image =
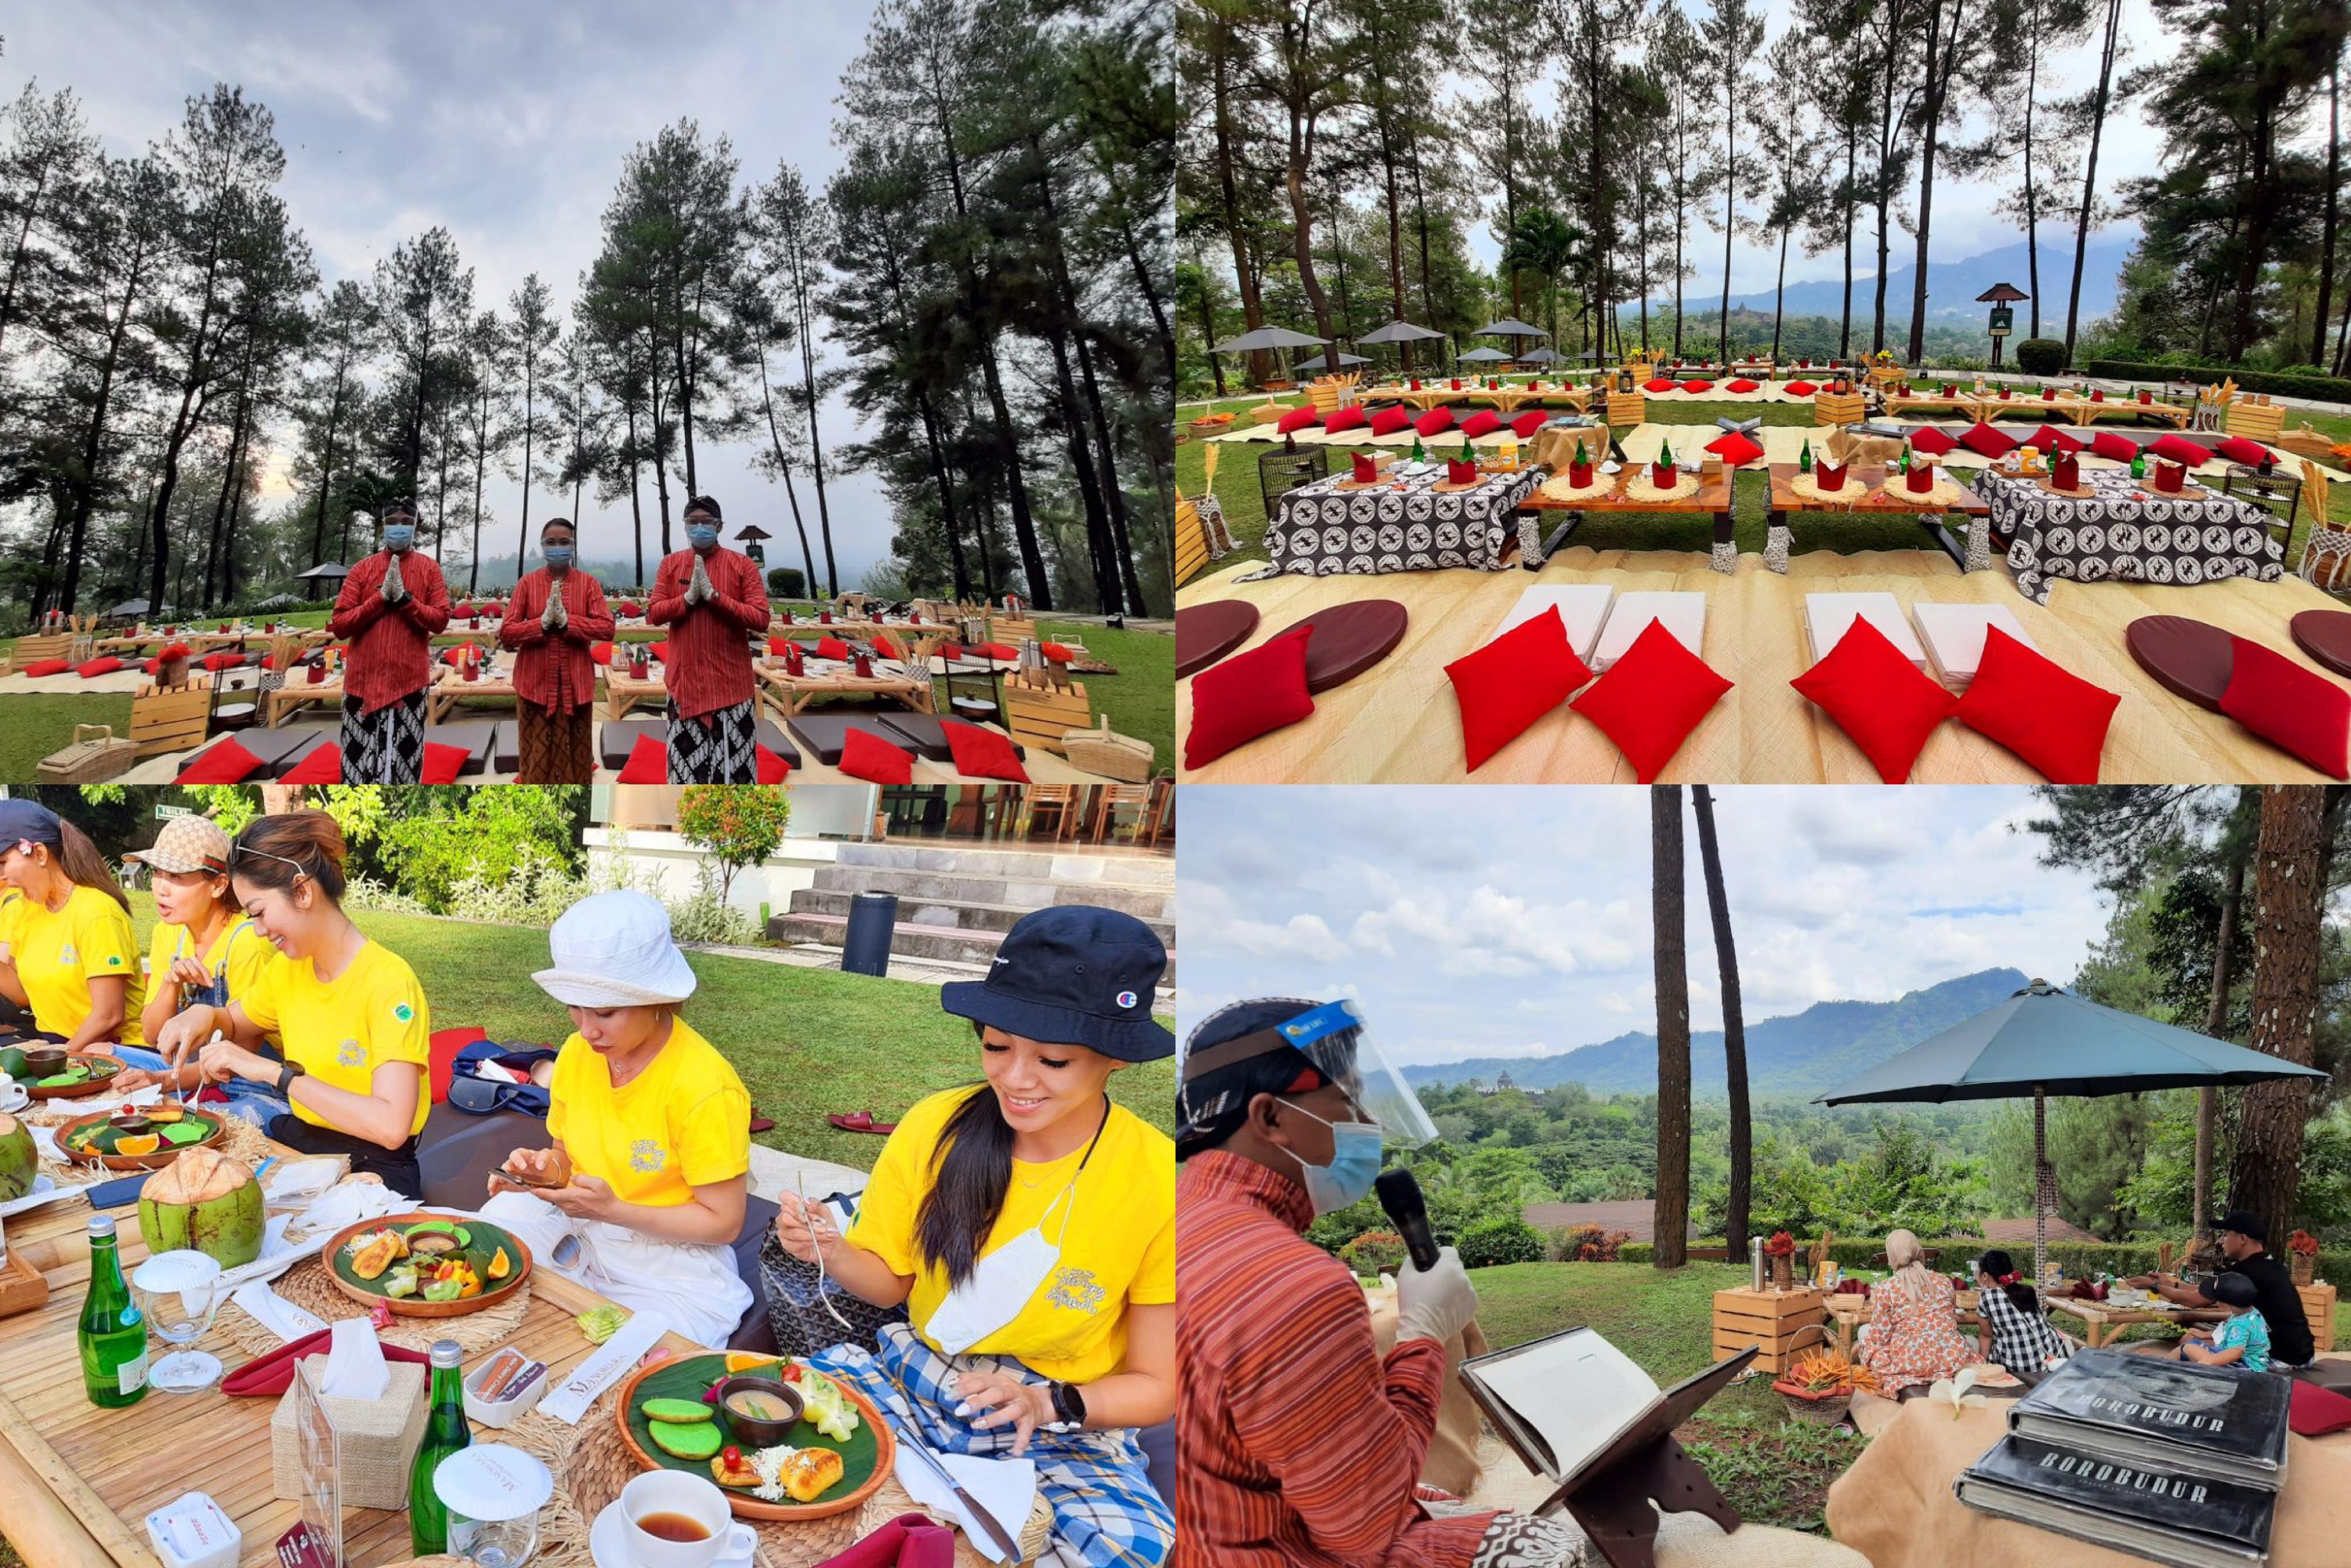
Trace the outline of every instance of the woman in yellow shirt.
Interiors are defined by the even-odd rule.
[[[1151,1486],[1134,1430],[1172,1419],[1176,1405],[1174,1145],[1169,1136],[1107,1098],[1108,1078],[1124,1065],[1172,1056],[1174,1037],[1151,1018],[1153,993],[1165,965],[1165,946],[1143,922],[1110,909],[1059,905],[1025,915],[1006,936],[987,980],[943,987],[942,1008],[976,1023],[986,1084],[935,1095],[913,1107],[889,1138],[847,1233],[835,1231],[821,1208],[784,1194],[776,1231],[782,1247],[870,1303],[907,1308],[909,1322],[884,1325],[876,1346],[835,1345],[814,1363],[896,1412],[934,1448],[976,1456],[1029,1455],[1055,1520],[1048,1560],[1073,1568],[1162,1561],[1173,1548],[1173,1512]]]
[[[421,986],[406,963],[363,935],[342,910],[345,846],[340,829],[324,811],[305,810],[256,819],[238,837],[228,858],[232,890],[256,930],[277,951],[248,990],[222,1006],[200,1001],[173,1016],[159,1033],[156,1047],[175,1064],[195,1060],[209,1082],[271,1084],[291,1105],[266,1128],[271,1137],[306,1153],[349,1155],[355,1171],[371,1172],[403,1197],[420,1196],[415,1142],[428,1113],[429,1012]],[[282,1041],[282,1062],[259,1052],[266,1035]]]
[[[657,899],[625,889],[592,895],[568,909],[549,931],[551,967],[532,977],[570,1013],[575,1029],[558,1054],[550,1084],[549,1149],[517,1152],[505,1170],[528,1181],[561,1184],[532,1190],[494,1174],[483,1216],[521,1233],[538,1260],[632,1310],[657,1310],[684,1336],[714,1347],[725,1346],[754,1297],[736,1268],[732,1249],[747,1210],[750,1102],[728,1061],[678,1015],[697,980],[672,937],[667,913]],[[556,1243],[568,1233],[583,1243],[573,1266],[553,1264]]]
[[[0,878],[25,895],[13,905],[5,933],[6,956],[0,959],[0,994],[30,1010],[38,1031],[64,1041],[69,1051],[112,1055],[118,1044],[141,1044],[140,1014],[143,994],[128,903],[106,862],[88,836],[37,802],[13,799],[0,801]]]

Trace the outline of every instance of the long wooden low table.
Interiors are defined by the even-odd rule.
[[[1823,1301],[1835,1328],[1835,1346],[1841,1354],[1850,1355],[1859,1328],[1874,1321],[1874,1306],[1871,1298],[1855,1292],[1827,1292]],[[1959,1311],[1958,1321],[1961,1330],[1974,1330],[1980,1325],[1977,1291],[1971,1290],[1954,1293]]]
[[[652,673],[643,680],[637,679],[622,664],[616,662],[602,671],[605,687],[605,716],[608,722],[619,721],[639,704],[664,705],[667,699],[665,675]]]
[[[1844,513],[1872,516],[1908,515],[1916,517],[1932,539],[1963,570],[1989,570],[1988,549],[1990,505],[1945,470],[1941,477],[1959,488],[1963,499],[1954,503],[1916,504],[1882,490],[1888,471],[1883,465],[1850,468],[1845,484],[1846,499],[1814,498],[1797,494],[1792,486],[1800,474],[1796,464],[1770,465],[1771,488],[1767,525],[1766,562],[1775,571],[1785,573],[1792,538],[1789,517],[1796,513]],[[1970,518],[1970,544],[1963,546],[1949,531],[1941,518],[1954,515]]]
[[[1538,571],[1552,554],[1561,548],[1588,514],[1708,515],[1713,518],[1713,569],[1727,572],[1734,570],[1736,550],[1731,517],[1733,485],[1729,471],[1701,475],[1698,489],[1690,497],[1673,501],[1637,501],[1624,497],[1625,486],[1647,467],[1626,465],[1617,476],[1613,494],[1589,499],[1562,500],[1547,497],[1540,487],[1517,508],[1530,525],[1520,528],[1520,560],[1526,570]],[[1555,511],[1567,514],[1566,520],[1547,537],[1540,537],[1540,514]]]
[[[872,677],[860,678],[848,667],[795,676],[787,671],[779,659],[767,658],[758,662],[761,697],[785,720],[795,716],[820,696],[886,697],[917,713],[934,712],[934,688],[929,678],[902,672],[891,674],[879,670]]]
[[[2137,1307],[2117,1307],[2108,1303],[2061,1296],[2043,1297],[2047,1310],[2067,1313],[2085,1323],[2084,1342],[2091,1348],[2099,1348],[2112,1342],[2123,1329],[2135,1324],[2166,1322],[2177,1325],[2207,1324],[2222,1322],[2231,1314],[2223,1308],[2179,1308],[2168,1312]]]

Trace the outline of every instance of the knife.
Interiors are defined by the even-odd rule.
[[[885,1412],[901,1439],[939,1480],[950,1488],[960,1503],[985,1530],[989,1537],[1004,1552],[1007,1563],[1018,1563],[1021,1556],[1019,1545],[999,1522],[981,1506],[934,1454],[904,1427],[893,1412]]]

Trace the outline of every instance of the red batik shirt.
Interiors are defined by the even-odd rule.
[[[575,569],[564,574],[563,601],[569,623],[550,636],[540,622],[549,600],[554,575],[543,567],[524,576],[516,585],[498,631],[500,644],[517,650],[513,681],[518,697],[541,708],[559,712],[592,701],[595,675],[590,645],[613,639],[615,622],[600,584],[592,576]]]
[[[1298,1183],[1256,1162],[1214,1151],[1186,1160],[1177,1179],[1178,1362],[1186,1389],[1178,1409],[1177,1563],[1219,1568],[1467,1568],[1493,1515],[1434,1520],[1413,1500],[1436,1423],[1446,1367],[1442,1345],[1423,1338],[1400,1342],[1384,1361],[1378,1356],[1364,1291],[1346,1265],[1303,1239],[1312,1210]]]
[[[646,616],[650,623],[671,627],[664,666],[666,691],[680,718],[697,717],[753,700],[757,686],[748,632],[766,631],[770,614],[758,565],[744,554],[720,547],[705,559],[705,570],[717,597],[688,609],[683,597],[692,576],[696,553],[690,549],[671,554],[661,561]]]
[[[347,696],[359,699],[363,713],[372,713],[430,685],[433,674],[430,638],[447,628],[453,612],[440,565],[413,549],[402,557],[402,584],[410,597],[393,608],[381,595],[392,556],[381,549],[360,559],[345,579],[328,627],[332,634],[348,643],[344,679]]]

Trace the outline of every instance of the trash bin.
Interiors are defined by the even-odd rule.
[[[862,892],[853,894],[844,937],[841,967],[844,972],[885,977],[892,946],[898,900],[894,894]]]

